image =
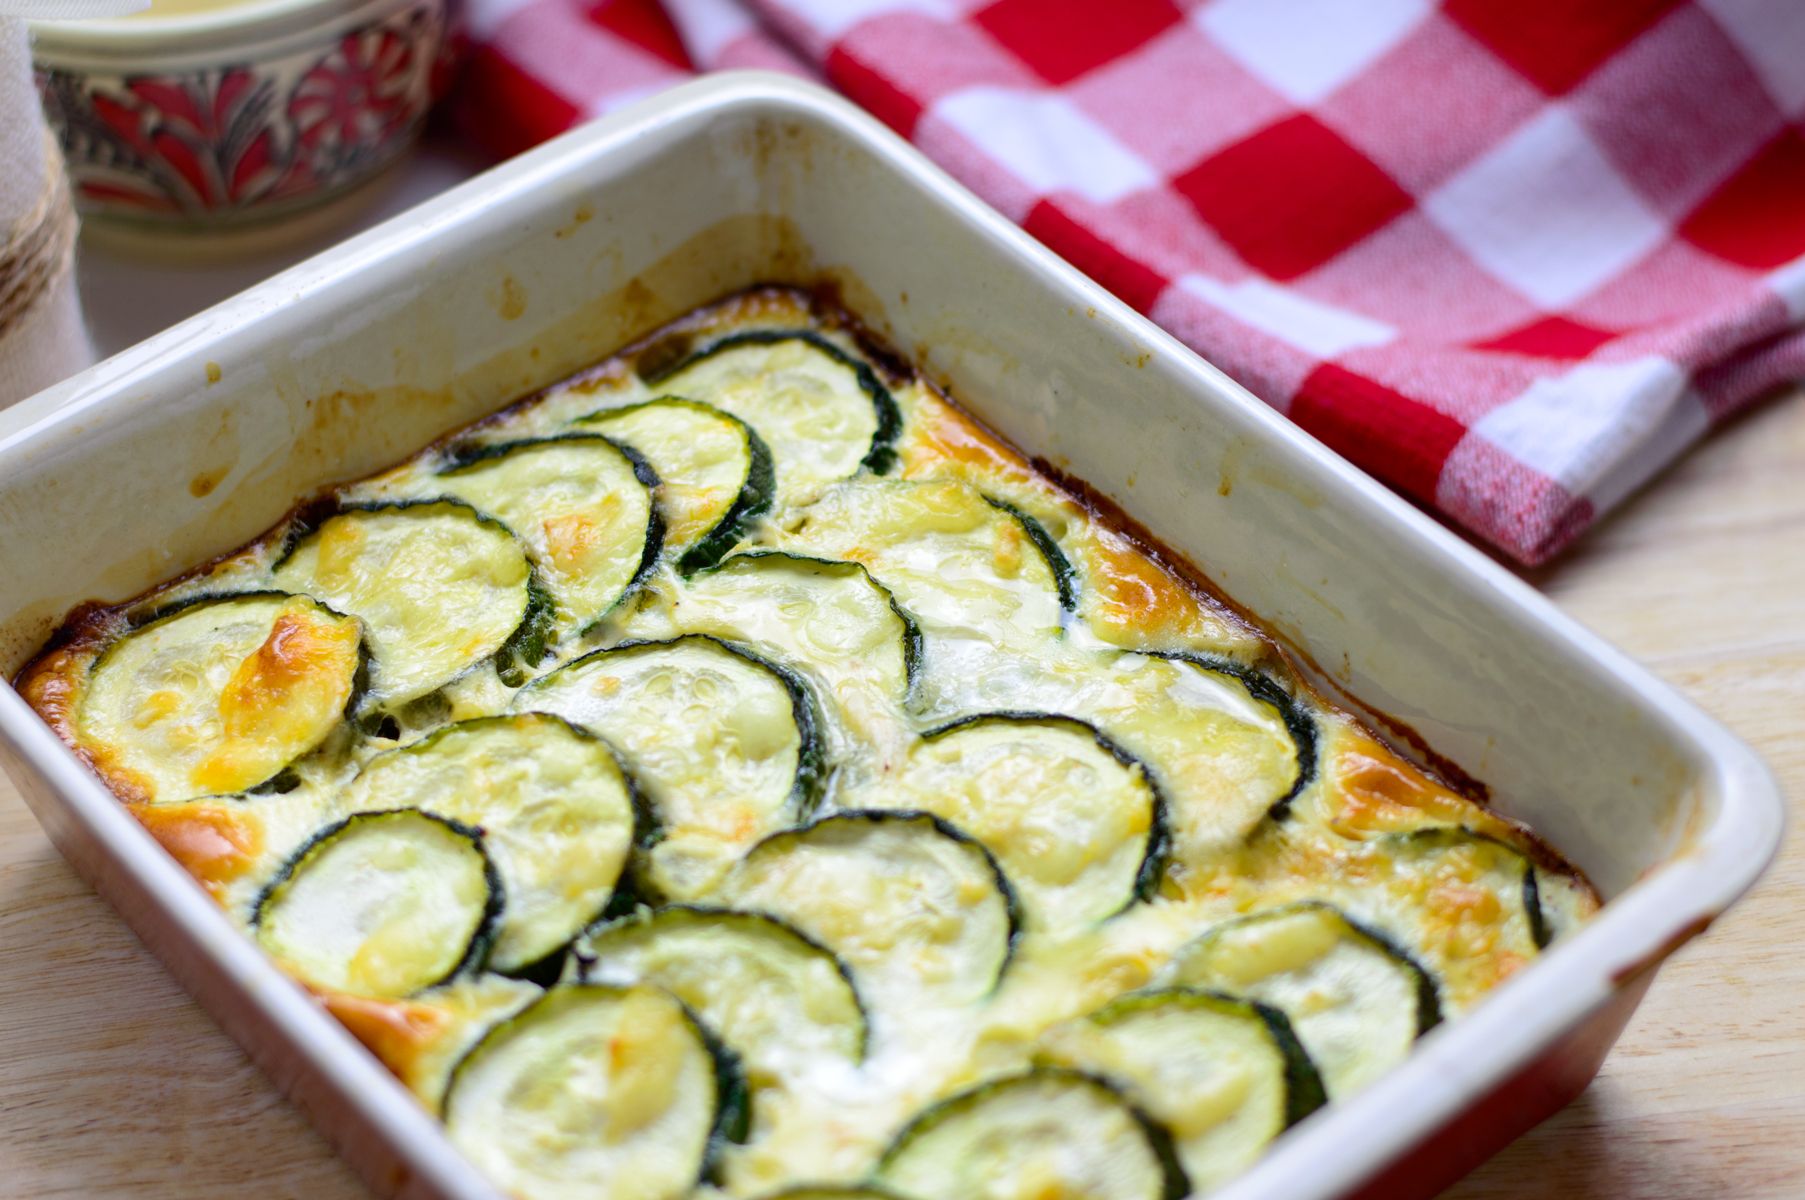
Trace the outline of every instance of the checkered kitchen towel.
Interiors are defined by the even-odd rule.
[[[1011,218],[1355,463],[1529,563],[1542,562],[1714,424],[1805,365],[1805,0],[1281,0],[499,0],[472,0],[473,59],[457,106],[468,132],[509,152],[706,68],[770,66],[823,78],[892,126]]]

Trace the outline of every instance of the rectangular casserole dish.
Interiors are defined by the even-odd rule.
[[[601,357],[634,335],[733,289],[768,280],[833,285],[846,305],[1005,435],[1116,501],[1316,663],[1335,666],[1322,683],[1410,726],[1587,871],[1608,901],[1600,916],[1464,1019],[1429,1035],[1409,1062],[1358,1098],[1311,1119],[1220,1197],[1429,1196],[1583,1089],[1663,959],[1750,885],[1778,844],[1782,807],[1771,779],[1752,753],[1660,683],[1566,619],[1533,592],[1323,448],[990,211],[872,120],[822,91],[774,77],[743,75],[706,79],[565,136],[0,415],[0,666],[10,678],[69,607],[87,598],[121,599],[260,532],[310,490],[377,469],[510,398]],[[260,954],[9,689],[0,689],[0,756],[58,847],[382,1195],[492,1197],[397,1082]]]

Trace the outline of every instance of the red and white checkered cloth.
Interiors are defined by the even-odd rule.
[[[507,153],[707,68],[776,67],[824,79],[883,119],[1004,213],[1355,463],[1531,564],[1547,559],[1716,422],[1805,367],[1805,0],[1252,0],[470,0],[474,53],[455,106],[468,133]]]

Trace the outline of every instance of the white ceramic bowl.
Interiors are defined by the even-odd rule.
[[[1311,1117],[1217,1200],[1426,1197],[1583,1089],[1661,962],[1748,888],[1778,846],[1782,804],[1763,764],[1712,720],[1485,558],[1296,428],[989,209],[872,119],[826,93],[779,77],[729,74],[686,86],[553,141],[0,414],[0,670],[15,671],[74,602],[125,597],[262,531],[309,490],[385,466],[433,438],[705,301],[760,280],[822,283],[1004,434],[1113,498],[1334,675],[1324,684],[1388,711],[1492,787],[1503,812],[1526,819],[1587,871],[1608,900],[1600,914],[1464,1017],[1429,1033],[1410,1060],[1361,1095]],[[401,1086],[254,947],[11,690],[0,688],[0,757],[58,846],[382,1195],[494,1199]]]
[[[78,207],[85,213],[160,228],[210,229],[267,220],[336,199],[375,176],[411,147],[442,84],[449,59],[448,0],[242,0],[224,7],[181,15],[32,23],[33,56],[47,115],[64,148]]]

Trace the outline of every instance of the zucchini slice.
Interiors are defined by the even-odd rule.
[[[201,598],[155,615],[108,646],[92,664],[75,713],[78,741],[100,770],[139,802],[164,802],[245,791],[266,783],[315,747],[343,720],[363,685],[364,661],[359,623],[307,598],[276,591]]]
[[[884,1154],[875,1173],[876,1182],[919,1200],[983,1197],[987,1200],[1039,1200],[1051,1196],[1104,1200],[1180,1200],[1190,1189],[1167,1134],[1128,1102],[1114,1086],[1099,1077],[1064,1068],[1040,1067],[978,1085],[926,1109],[901,1131]]]
[[[652,495],[659,478],[639,455],[598,434],[566,434],[554,437],[483,445],[458,455],[437,477],[443,491],[502,521],[524,545],[554,601],[560,631],[583,630],[614,608],[657,565],[664,529]]]
[[[1248,1167],[1277,1135],[1326,1102],[1322,1082],[1283,1014],[1258,1003],[1206,991],[1173,989],[1126,995],[1085,1018],[1050,1029],[1043,1040],[1043,1059],[1094,1073],[1123,1086],[1131,1100],[1169,1131],[1191,1186],[1201,1192],[1211,1190]]]
[[[1340,1098],[1364,1087],[1408,1055],[1416,1038],[1441,1020],[1436,982],[1412,957],[1381,934],[1355,922],[1333,906],[1319,901],[1302,901],[1222,923],[1181,949],[1161,975],[1164,982],[1217,989],[1266,1004],[1286,1014],[1332,1097]]]
[[[930,811],[970,834],[995,855],[1021,901],[1028,931],[1053,931],[1094,924],[1153,894],[1161,876],[1167,841],[1161,795],[1141,764],[1086,722],[1053,714],[1004,712],[971,716],[923,734],[897,778],[882,789],[883,806]]]
[[[251,923],[260,944],[306,983],[326,990],[380,998],[404,998],[483,964],[503,905],[503,887],[476,830],[435,814],[414,810],[354,814],[322,830],[283,865],[254,904]]]
[[[444,1106],[448,1136],[496,1186],[521,1200],[678,1200],[706,1177],[719,1142],[744,1135],[746,1097],[730,1059],[677,1000],[656,988],[563,983],[489,1031],[454,1068]]]
[[[912,1004],[954,1005],[977,1002],[992,992],[1009,960],[1018,928],[1015,902],[1007,881],[989,853],[978,843],[931,814],[894,811],[854,811],[836,814],[804,828],[778,833],[755,846],[724,881],[720,893],[733,907],[772,914],[836,953],[850,968],[864,995]]]
[[[480,829],[504,885],[506,899],[488,966],[503,973],[523,973],[560,949],[607,908],[635,841],[637,801],[631,785],[606,744],[551,714],[528,713],[470,720],[444,727],[422,739],[372,758],[346,788],[342,802],[353,811],[423,808]]]
[[[831,488],[783,537],[784,547],[801,553],[862,562],[931,633],[1009,644],[1038,641],[1060,632],[1064,611],[1058,577],[1044,550],[1014,511],[994,505],[981,493],[958,481],[880,480]]]
[[[1193,865],[1213,854],[1237,848],[1262,822],[1286,812],[1293,798],[1315,777],[1314,724],[1278,685],[1259,672],[1231,662],[1196,655],[1125,653],[1117,658],[1109,673],[1110,686],[1090,689],[1090,699],[1076,707],[1126,749],[1154,767],[1168,803],[1176,859]]]
[[[775,456],[777,495],[785,505],[808,501],[826,485],[866,469],[881,476],[896,463],[895,442],[901,430],[901,414],[892,396],[871,367],[811,330],[752,330],[725,336],[645,380],[664,391],[710,404],[750,423],[766,441]]]
[[[662,837],[650,850],[649,884],[670,899],[694,899],[748,847],[773,832],[808,818],[816,802],[824,779],[819,725],[813,700],[798,676],[744,649],[706,636],[688,635],[666,642],[630,642],[590,653],[533,682],[514,697],[514,710],[551,712],[605,737],[618,751],[659,818]]]
[[[575,424],[601,432],[638,452],[652,465],[660,481],[659,506],[666,521],[665,542],[677,557],[677,570],[685,575],[713,564],[734,547],[771,505],[775,487],[772,455],[760,436],[745,421],[706,404],[677,397],[666,397],[598,412],[578,419]]]
[[[1454,1007],[1461,1007],[1498,984],[1513,971],[1536,956],[1549,939],[1549,925],[1542,911],[1539,882],[1534,866],[1521,852],[1494,837],[1458,827],[1429,827],[1379,838],[1380,857],[1391,877],[1390,893],[1405,904],[1394,911],[1388,925],[1421,949],[1441,973]]]
[[[541,636],[543,611],[526,554],[506,527],[463,504],[443,499],[343,508],[312,528],[298,528],[273,573],[277,587],[306,594],[362,620],[372,653],[371,686],[364,707],[392,709],[433,692],[474,665],[500,653],[511,658],[522,644]]]
[[[644,983],[660,987],[677,997],[738,1055],[753,1085],[760,1087],[801,1074],[822,1057],[853,1063],[862,1062],[867,1044],[867,1017],[848,971],[831,952],[776,918],[761,914],[699,907],[678,906],[638,913],[593,930],[576,943],[575,956],[581,979],[620,985]]]
[[[892,594],[859,563],[813,558],[764,549],[740,552],[690,579],[677,604],[676,617],[683,628],[767,648],[829,681],[836,696],[844,684],[858,682],[898,701],[908,696],[920,666],[921,632],[912,617],[897,604]]]

